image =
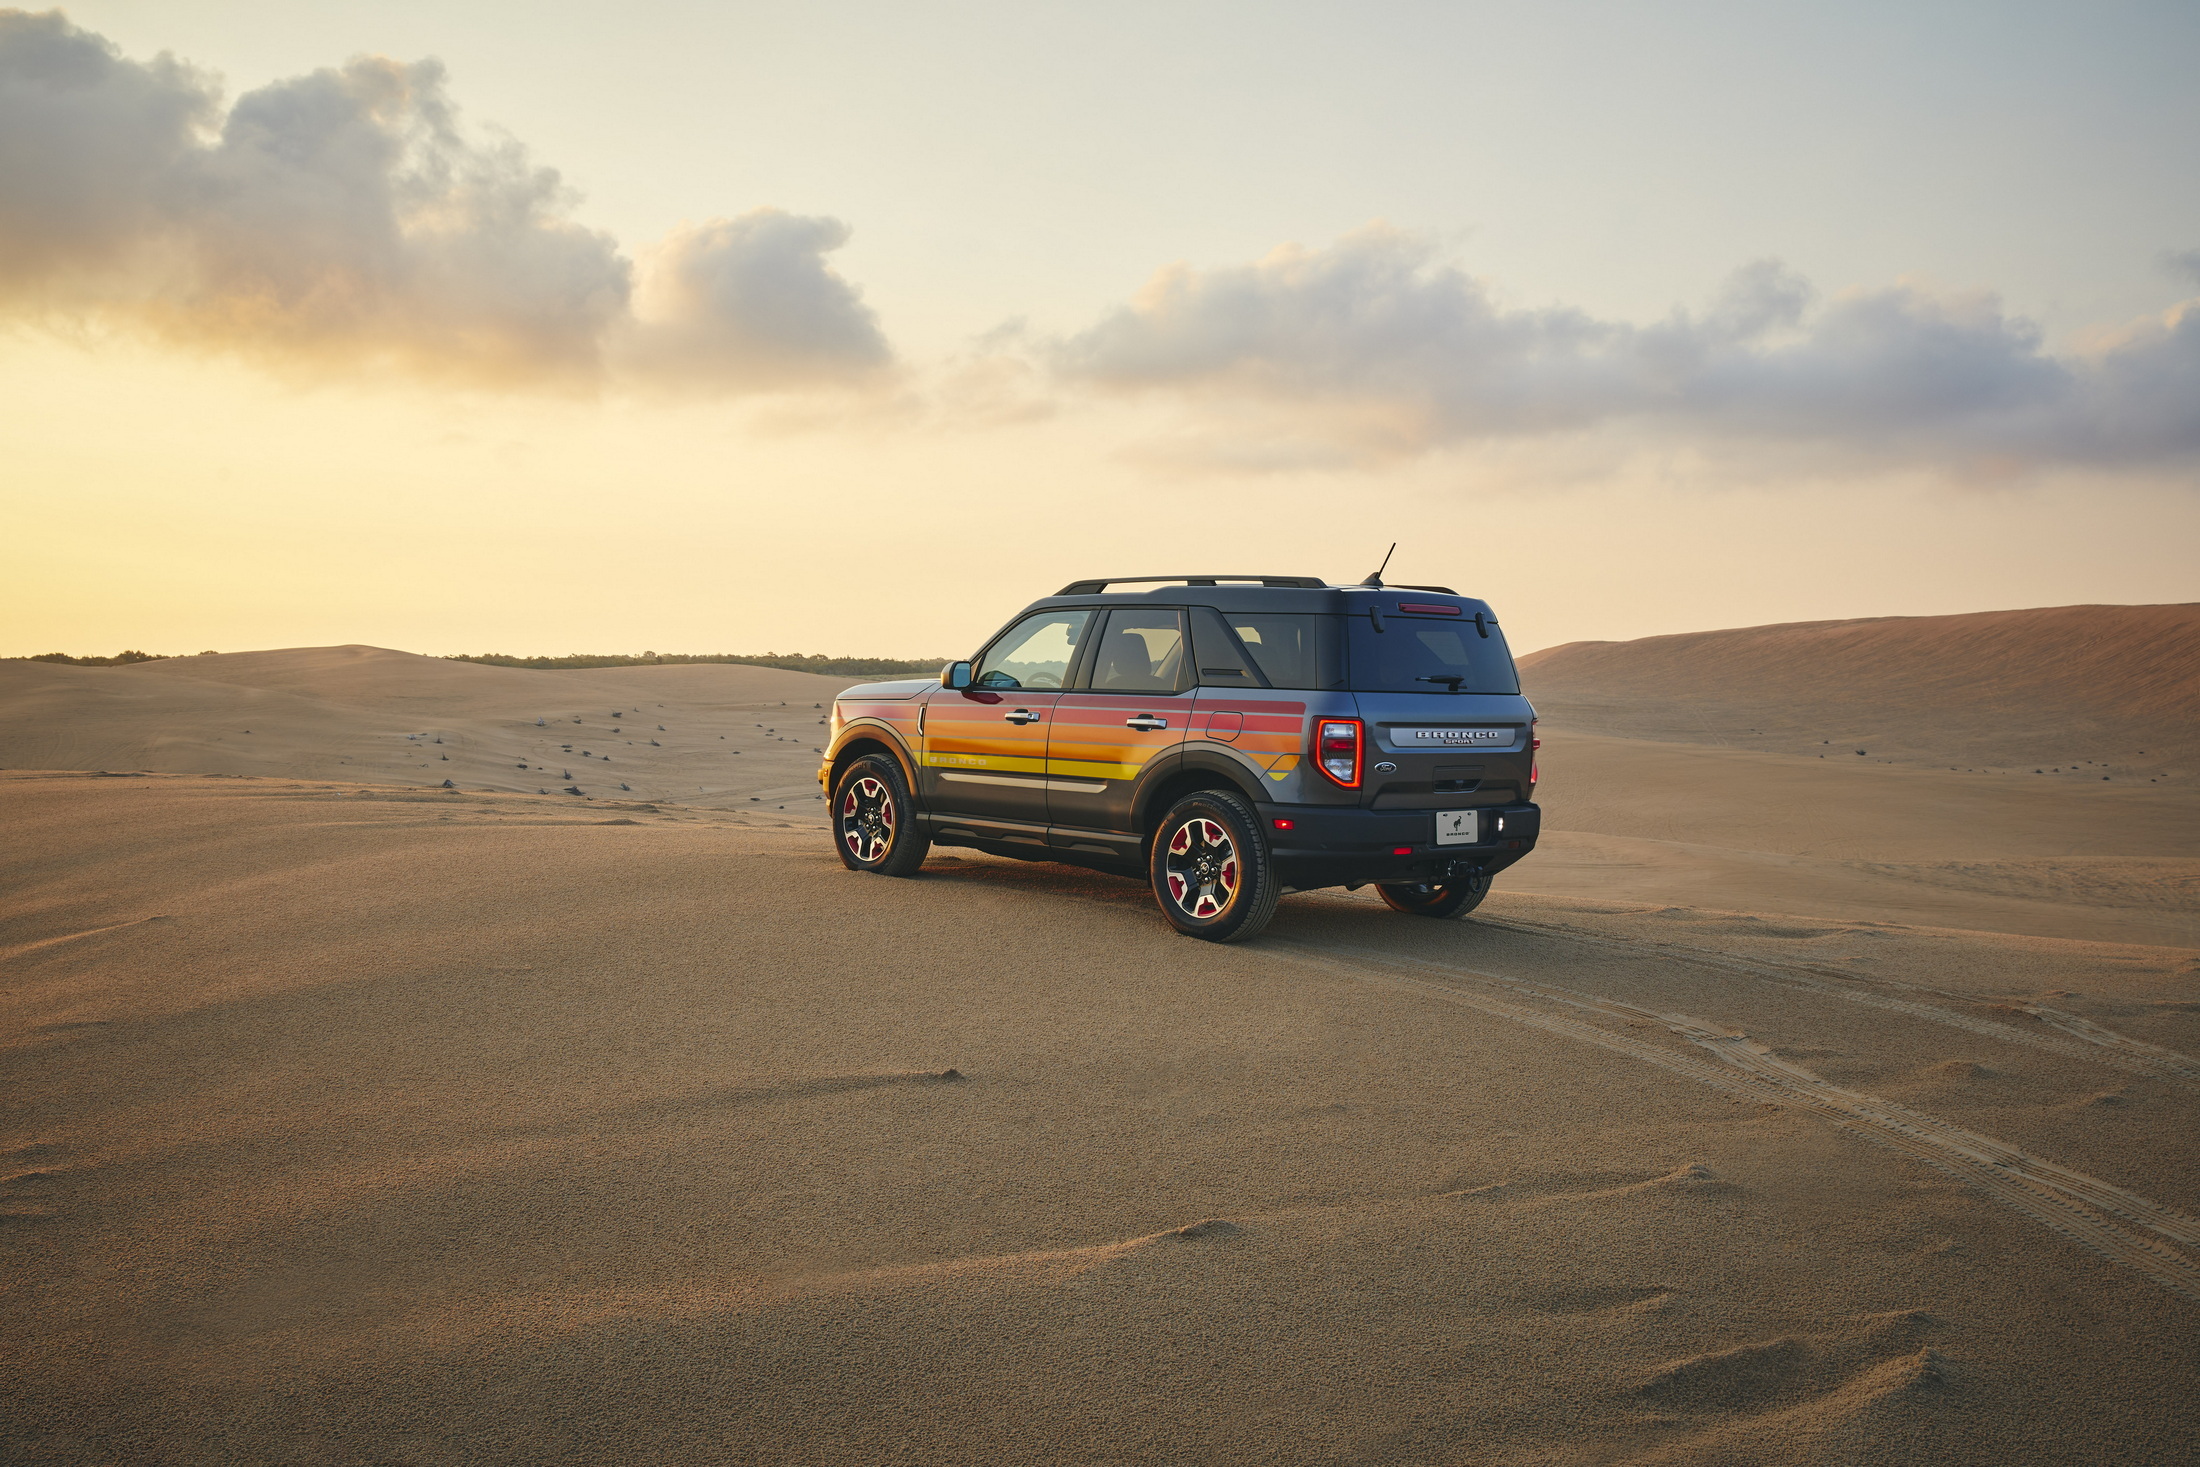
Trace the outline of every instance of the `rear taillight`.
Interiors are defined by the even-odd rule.
[[[1531,756],[1531,769],[1528,784],[1531,795],[1539,781],[1539,763]],[[1540,738],[1531,736],[1531,750],[1539,750],[1542,742]],[[1539,723],[1539,719],[1531,718],[1531,735]]]
[[[1314,744],[1315,762],[1325,775],[1340,786],[1354,789],[1360,785],[1364,738],[1362,722],[1356,719],[1323,719],[1316,722]]]

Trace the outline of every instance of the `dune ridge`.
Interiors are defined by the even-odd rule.
[[[1520,658],[1523,684],[1548,718],[1582,730],[1817,752],[1820,740],[1909,758],[2032,764],[2092,759],[2148,770],[2187,765],[2200,755],[2200,603],[2126,606],[2099,605],[1783,624],[1558,645]]]

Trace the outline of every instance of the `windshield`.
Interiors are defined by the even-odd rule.
[[[1483,637],[1472,620],[1454,621],[1393,616],[1382,617],[1380,632],[1367,616],[1349,618],[1351,684],[1354,690],[1388,692],[1518,694],[1519,685],[1514,665],[1500,629],[1493,623],[1485,623],[1488,635]]]

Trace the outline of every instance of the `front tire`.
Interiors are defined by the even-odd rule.
[[[850,763],[837,784],[832,804],[835,845],[842,861],[850,870],[898,877],[916,874],[927,854],[931,840],[921,830],[906,783],[898,764],[890,758],[871,754]]]
[[[1257,815],[1245,799],[1227,791],[1204,790],[1189,795],[1172,806],[1156,830],[1149,857],[1151,884],[1164,916],[1179,933],[1209,941],[1231,942],[1249,939],[1269,923],[1282,894]]]
[[[1462,919],[1478,907],[1488,893],[1489,885],[1486,877],[1445,883],[1407,883],[1377,884],[1377,890],[1383,901],[1395,911],[1406,914],[1442,919]]]

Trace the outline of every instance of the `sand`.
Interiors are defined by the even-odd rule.
[[[604,715],[663,689],[668,730],[730,731],[800,688],[698,678],[546,702],[580,675],[434,665],[432,685],[386,655],[334,648],[230,670],[41,669],[42,726],[11,687],[0,729],[0,1031],[9,1079],[0,1120],[0,1460],[67,1463],[2189,1463],[2200,1424],[2200,954],[2190,941],[2189,822],[2180,788],[2088,789],[1545,726],[1551,840],[1465,924],[1404,919],[1357,893],[1290,896],[1262,941],[1220,950],[1173,936],[1132,882],[957,854],[903,883],[845,873],[799,810],[436,788],[339,766],[437,722],[488,743],[571,704],[595,746]],[[30,737],[116,765],[235,758],[221,769],[106,775],[25,768]],[[733,758],[683,747],[682,779],[710,785]]]
[[[177,658],[110,669],[0,660],[0,767],[142,770],[362,780],[400,785],[530,793],[579,788],[577,799],[665,799],[705,808],[762,807],[817,821],[815,772],[833,696],[856,681],[742,665],[702,664],[554,671],[493,667],[357,645]]]

